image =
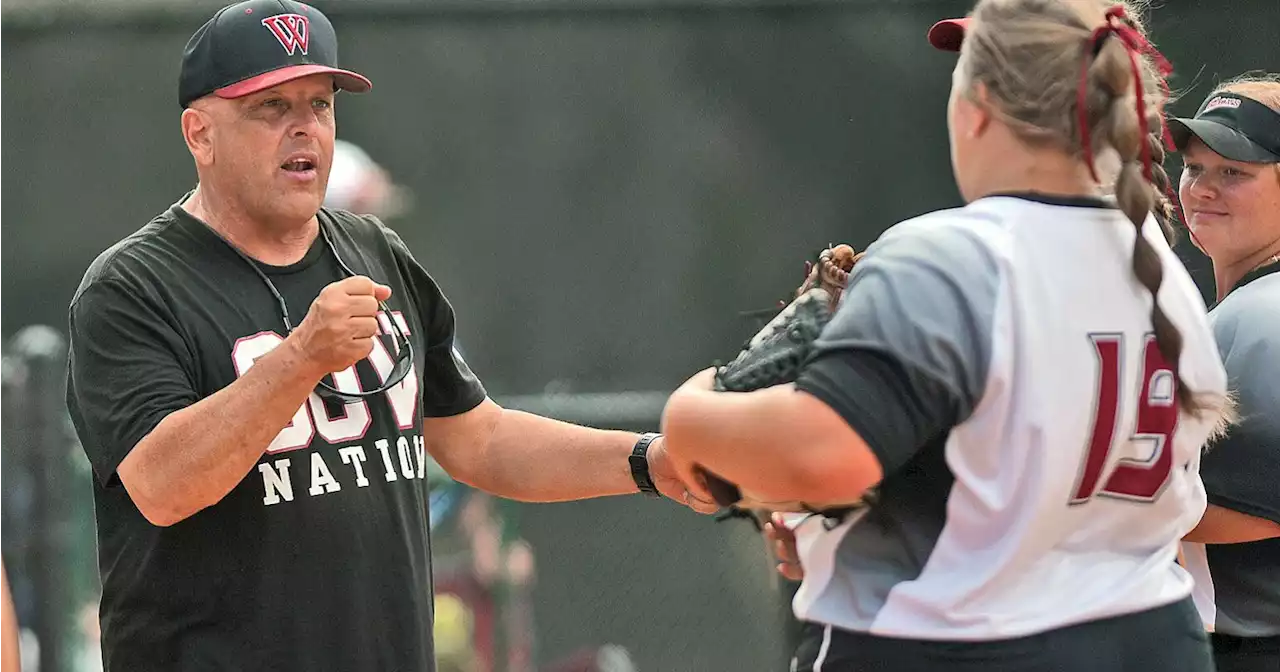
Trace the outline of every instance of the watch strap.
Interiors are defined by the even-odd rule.
[[[630,471],[639,491],[650,497],[659,497],[660,493],[656,487],[651,477],[647,455],[650,445],[662,435],[658,433],[644,433],[637,441],[629,457]]]

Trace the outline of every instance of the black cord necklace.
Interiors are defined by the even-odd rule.
[[[337,389],[321,379],[317,384],[315,391],[320,397],[348,403],[355,402],[383,393],[401,382],[409,374],[414,358],[412,343],[403,331],[385,301],[379,301],[380,312],[385,316],[390,326],[398,354],[391,371],[383,384],[374,390],[363,392],[345,392]],[[204,224],[254,270],[276,300],[284,323],[286,336],[294,330],[285,299],[255,261],[213,227]],[[319,232],[327,247],[346,277],[354,277],[358,275],[339,255],[321,213],[316,213]],[[363,261],[363,255],[357,250]]]

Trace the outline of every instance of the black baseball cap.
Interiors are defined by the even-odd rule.
[[[1228,92],[1221,92],[1209,96],[1202,104],[1193,118],[1173,118],[1168,123],[1176,150],[1183,151],[1192,137],[1197,137],[1216,153],[1230,160],[1253,163],[1280,163],[1280,113],[1262,103],[1245,96]]]
[[[225,98],[237,98],[304,76],[326,73],[333,75],[335,88],[361,94],[371,89],[371,83],[364,75],[338,68],[338,47],[336,34],[330,21],[317,8],[291,0],[250,0],[223,7],[191,37],[183,52],[179,82],[179,102],[183,109],[196,99],[212,94]]]

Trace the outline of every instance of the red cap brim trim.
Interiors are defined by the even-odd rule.
[[[940,50],[955,52],[960,51],[966,29],[970,21],[969,17],[941,20],[933,25],[928,32],[928,39],[932,46]]]
[[[333,74],[335,84],[339,89],[356,93],[364,93],[372,88],[371,82],[363,76],[353,72],[321,65],[310,64],[290,66],[270,71],[254,77],[214,90],[215,95],[224,98],[236,98],[252,94],[292,80],[316,74]]]

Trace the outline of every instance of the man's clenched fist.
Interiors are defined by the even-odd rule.
[[[369,355],[373,347],[373,339],[379,330],[377,318],[379,303],[390,297],[391,289],[364,276],[355,276],[327,285],[314,300],[302,322],[288,338],[296,340],[300,352],[320,376],[346,369]]]

